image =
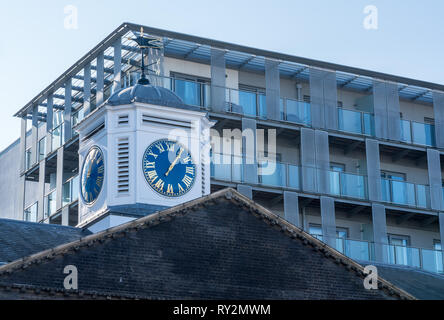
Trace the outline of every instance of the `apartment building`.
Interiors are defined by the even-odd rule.
[[[444,210],[442,172],[444,145],[444,86],[438,84],[292,56],[143,26],[144,33],[162,39],[162,50],[150,50],[146,63],[151,70],[149,76],[151,83],[173,91],[187,104],[206,110],[219,132],[228,129],[276,130],[276,152],[272,155],[266,150],[256,153],[255,164],[235,162],[211,165],[211,192],[231,186],[353,259],[403,265],[438,273],[443,273],[441,240],[444,236]],[[16,113],[21,120],[21,137],[0,154],[2,218],[74,226],[78,225],[79,189],[79,137],[74,127],[87,115],[103,103],[116,90],[134,85],[140,77],[141,54],[139,48],[129,37],[139,34],[142,26],[124,23]],[[276,159],[276,170],[271,174],[261,175],[262,159],[269,156]],[[212,149],[213,157],[224,152]]]

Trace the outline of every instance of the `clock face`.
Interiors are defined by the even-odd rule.
[[[87,204],[92,204],[98,197],[102,189],[103,184],[104,180],[104,160],[102,151],[97,147],[92,147],[85,158],[81,174],[80,184],[81,186],[81,194],[83,201]]]
[[[143,170],[146,180],[153,190],[162,195],[170,197],[179,197],[185,194],[190,190],[194,183],[196,175],[196,166],[188,150],[183,146],[177,142],[172,140],[162,139],[151,144],[146,150],[143,157]]]

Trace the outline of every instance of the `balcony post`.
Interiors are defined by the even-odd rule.
[[[102,52],[101,51],[97,57],[97,67],[96,74],[97,72],[96,87],[96,107],[98,107],[104,100],[104,53]]]
[[[62,145],[57,151],[57,158],[56,179],[56,210],[58,210],[62,207],[63,187],[64,165],[64,148]]]
[[[284,191],[284,214],[285,220],[298,227],[301,227],[300,222],[299,213],[299,209],[298,194],[294,192]]]
[[[32,109],[32,120],[31,141],[31,160],[30,167],[38,162],[38,105],[34,105]]]
[[[338,130],[338,114],[337,109],[338,105],[337,90],[336,71],[324,71],[323,84],[324,104],[325,124],[325,128],[331,130]]]
[[[114,49],[114,76],[112,88],[112,93],[116,92],[116,91],[120,90],[121,86],[121,66],[122,48],[121,37],[119,37],[115,42],[113,45]]]
[[[88,63],[84,68],[84,96],[83,98],[84,102],[83,106],[84,114],[85,116],[90,113],[91,109],[91,63]]]
[[[39,176],[38,193],[39,197],[38,198],[38,211],[37,222],[38,222],[44,219],[44,206],[45,200],[44,202],[45,194],[45,185],[46,165],[46,160],[44,159],[40,162],[39,167]]]
[[[335,248],[336,246],[336,233],[335,210],[335,206],[334,199],[330,197],[321,196],[320,200],[321,204],[321,213],[322,229],[324,240],[330,247]]]
[[[379,144],[377,140],[370,139],[366,139],[366,157],[367,165],[368,187],[368,194],[369,200],[374,201],[382,201],[381,184],[380,161]]]
[[[310,101],[311,105],[312,127],[315,128],[324,128],[325,122],[324,117],[324,96],[323,89],[324,91],[323,82],[323,78],[324,74],[322,70],[314,68],[309,68]]]
[[[68,79],[65,85],[65,107],[63,116],[64,118],[63,133],[65,142],[69,141],[72,137],[72,79]]]
[[[222,112],[226,111],[226,103],[225,99],[226,97],[225,93],[226,81],[226,73],[225,54],[225,50],[220,49],[216,48],[211,48],[211,106],[213,111],[218,112]]]
[[[266,110],[267,119],[276,120],[280,120],[280,80],[279,65],[279,61],[271,59],[265,58],[265,71],[266,93]]]
[[[69,224],[69,206],[70,205],[66,206],[62,209],[61,217],[62,221],[61,224],[64,226],[68,226]]]
[[[257,136],[256,127],[256,120],[246,118],[242,118],[242,143],[243,165],[243,182],[247,183],[256,184],[258,183],[258,167],[256,155],[256,142]]]
[[[391,83],[387,82],[386,85],[387,117],[388,132],[388,138],[395,141],[401,141],[400,112],[399,96],[398,85],[395,83]]]
[[[433,105],[435,121],[435,135],[436,147],[440,148],[444,148],[444,92],[433,91]]]
[[[443,190],[441,173],[440,152],[437,150],[428,148],[427,152],[428,174],[429,180],[430,204],[433,210],[444,210],[443,201]]]
[[[386,247],[387,249],[387,232],[386,217],[385,206],[377,203],[372,203],[372,215],[373,235],[375,247],[375,260],[379,262],[388,263],[388,257]]]
[[[253,197],[252,192],[252,187],[247,185],[239,184],[237,186],[237,191],[241,194],[245,196],[250,199],[254,198]]]
[[[46,130],[46,134],[47,154],[51,152],[52,152],[52,140],[53,120],[53,97],[54,96],[50,95],[47,98],[47,113]]]

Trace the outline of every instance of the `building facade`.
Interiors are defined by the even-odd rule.
[[[444,150],[444,86],[436,84],[235,45],[173,32],[144,27],[144,33],[163,39],[163,50],[151,52],[146,62],[149,66],[151,83],[174,91],[185,103],[208,111],[210,120],[217,122],[214,129],[221,133],[225,129],[252,130],[255,141],[260,140],[259,129],[276,133],[276,150],[271,155],[268,149],[254,151],[253,164],[247,162],[245,153],[240,165],[236,162],[211,165],[211,191],[232,187],[278,214],[294,225],[302,228],[353,259],[410,266],[438,273],[443,271],[441,240],[444,236],[444,206],[441,162]],[[140,31],[141,26],[124,23],[14,115],[22,119],[21,138],[0,154],[0,166],[2,174],[2,218],[75,226],[79,224],[79,138],[75,128],[76,124],[119,89],[134,85],[140,76],[141,55],[138,48],[127,38]],[[261,174],[264,158],[276,158],[273,174]],[[223,148],[212,147],[213,158],[224,153]],[[241,144],[246,140],[234,135],[229,138]]]

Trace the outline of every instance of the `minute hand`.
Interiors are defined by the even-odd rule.
[[[171,171],[175,166],[180,158],[183,152],[183,148],[182,150],[181,148],[178,155],[170,166],[168,170],[165,175],[166,176],[168,176]]]

